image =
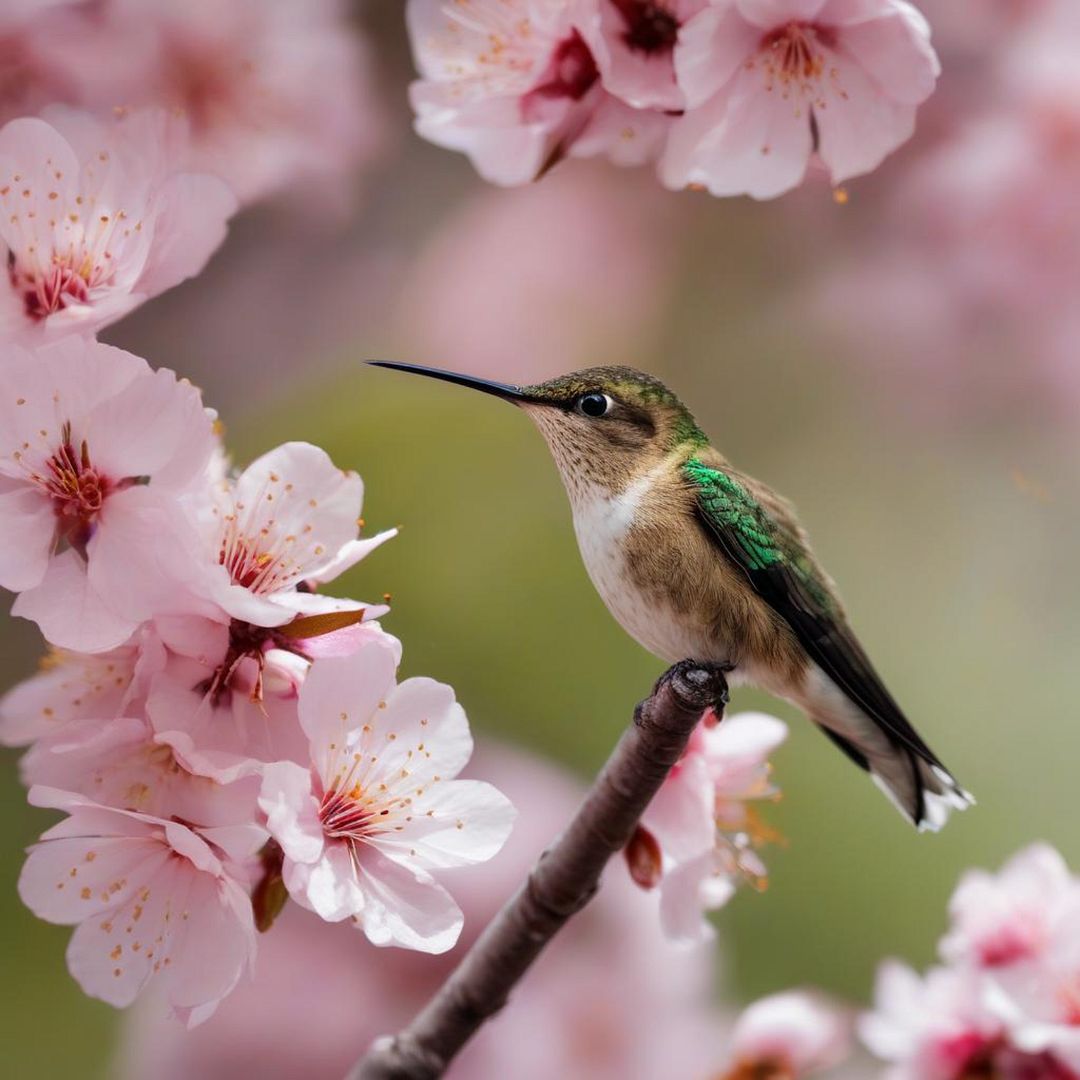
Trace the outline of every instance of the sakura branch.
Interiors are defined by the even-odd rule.
[[[634,719],[564,833],[536,864],[525,883],[494,919],[446,982],[408,1027],[394,1037],[379,1042],[350,1074],[350,1080],[431,1080],[442,1075],[452,1059],[484,1022],[496,1014],[549,941],[595,895],[605,864],[630,842],[642,814],[686,749],[689,738],[708,708],[720,715],[727,701],[727,685],[722,668],[685,660],[669,669],[658,681],[652,695],[636,708]]]

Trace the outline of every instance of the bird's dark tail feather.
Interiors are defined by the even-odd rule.
[[[879,754],[869,757],[854,743],[830,728],[819,725],[820,730],[852,761],[870,774],[875,783],[904,816],[921,831],[938,831],[946,822],[952,810],[963,810],[976,801],[940,763],[928,761],[907,747],[895,746],[887,757]]]

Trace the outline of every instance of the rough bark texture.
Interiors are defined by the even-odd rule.
[[[441,988],[406,1028],[395,1036],[380,1039],[351,1072],[347,1080],[436,1080],[472,1035],[505,1005],[511,990],[562,926],[594,896],[605,864],[627,844],[640,817],[684,749],[692,731],[705,709],[712,706],[719,718],[727,701],[727,686],[722,667],[683,660],[660,678],[651,696],[636,707],[633,725],[626,731],[566,830],[540,858],[524,884],[498,913]]]

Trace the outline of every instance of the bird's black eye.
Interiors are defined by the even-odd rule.
[[[597,392],[590,392],[581,396],[576,403],[577,409],[580,413],[588,417],[595,418],[601,417],[608,413],[613,403],[612,399],[608,395]]]

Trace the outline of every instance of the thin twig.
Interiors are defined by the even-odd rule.
[[[727,700],[727,686],[722,667],[684,660],[670,669],[658,681],[651,696],[636,707],[633,725],[626,731],[566,830],[540,858],[524,884],[495,917],[439,990],[407,1027],[396,1036],[381,1038],[351,1072],[347,1080],[437,1080],[473,1033],[504,1006],[512,989],[562,926],[594,896],[605,864],[627,844],[640,817],[685,748],[690,735],[705,709],[711,706],[719,717]]]

